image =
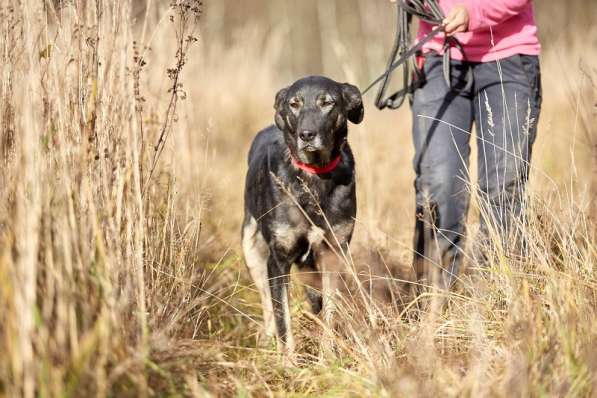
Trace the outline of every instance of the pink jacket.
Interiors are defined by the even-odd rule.
[[[498,60],[517,54],[536,55],[540,54],[540,45],[537,35],[537,28],[534,17],[532,0],[439,0],[438,3],[446,15],[453,5],[463,4],[468,8],[470,20],[468,32],[456,34],[456,36],[463,46],[466,58],[470,61],[483,62]],[[443,45],[443,34],[440,34],[423,47],[423,52],[435,51],[441,54]],[[429,32],[433,26],[421,21],[419,31],[419,38]],[[463,59],[462,53],[453,47],[451,54],[454,59]]]

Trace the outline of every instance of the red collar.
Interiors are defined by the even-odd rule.
[[[295,158],[291,154],[291,160],[294,165],[298,168],[311,174],[324,174],[332,171],[338,166],[342,159],[340,154],[326,165],[322,167],[313,166],[302,162]]]

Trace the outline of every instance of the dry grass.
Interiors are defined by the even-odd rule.
[[[413,201],[409,110],[375,112],[368,97],[365,123],[351,129],[350,138],[358,160],[359,208],[356,234],[348,267],[359,276],[339,299],[338,330],[331,330],[306,312],[299,287],[294,285],[292,306],[299,356],[291,366],[273,348],[255,348],[262,321],[258,297],[245,271],[238,247],[246,150],[255,131],[271,123],[275,90],[305,73],[322,73],[363,86],[383,66],[393,18],[385,1],[313,2],[208,2],[198,26],[199,43],[185,40],[197,26],[194,11],[149,0],[149,7],[129,2],[69,1],[56,8],[49,2],[0,0],[0,396],[322,396],[594,396],[597,392],[597,299],[595,213],[596,170],[595,91],[597,33],[589,15],[597,15],[594,2],[537,2],[542,29],[544,103],[529,192],[530,223],[524,227],[531,255],[523,263],[497,251],[488,269],[468,273],[453,293],[430,292],[428,311],[401,294],[411,255]],[[477,215],[473,208],[469,229],[475,231]],[[177,56],[177,49],[187,52],[182,64]]]

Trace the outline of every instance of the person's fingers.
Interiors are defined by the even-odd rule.
[[[444,30],[448,33],[452,31],[457,23],[457,14],[453,8],[446,16],[442,22],[443,22]]]
[[[467,24],[463,22],[462,24],[458,25],[458,27],[452,32],[455,33],[459,33],[467,31]]]
[[[457,31],[457,30],[462,24],[462,20],[456,17],[455,18],[447,20],[444,25],[444,30],[446,34],[452,34]]]
[[[445,25],[444,30],[447,35],[451,35],[455,33],[459,25],[455,22],[452,22]]]
[[[456,33],[463,32],[467,31],[468,23],[468,14],[460,8],[453,8],[446,17],[443,22],[444,28],[445,33],[450,36]]]
[[[442,22],[443,25],[446,25],[452,21],[454,16],[452,12],[449,12],[445,17]]]

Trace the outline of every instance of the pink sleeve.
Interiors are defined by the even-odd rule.
[[[532,0],[464,0],[469,12],[469,23],[468,30],[473,31],[483,29],[494,26],[518,14],[525,9]]]

